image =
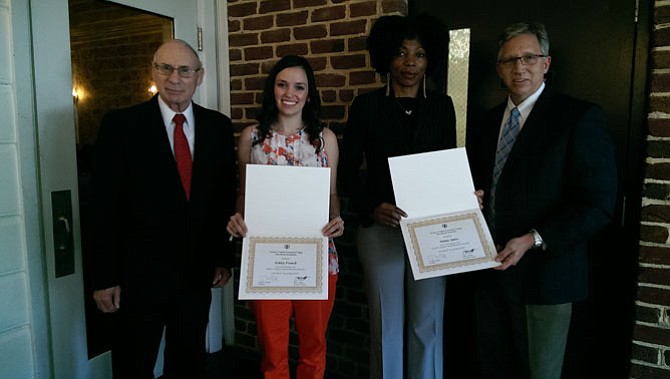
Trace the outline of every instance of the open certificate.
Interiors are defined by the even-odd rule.
[[[330,193],[330,168],[262,165],[247,164],[246,169],[245,220],[248,230],[247,235],[243,240],[239,292],[239,299],[307,299],[321,300],[328,298],[328,238],[324,237],[321,230],[328,220]]]
[[[497,252],[476,197],[466,153],[464,148],[451,149],[389,158],[389,163],[395,197],[397,206],[405,211],[409,217],[401,219],[400,225],[413,274],[416,280],[495,267],[500,265],[495,259]]]

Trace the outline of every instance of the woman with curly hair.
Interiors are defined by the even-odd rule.
[[[419,15],[414,17],[384,16],[376,21],[366,41],[372,64],[378,73],[386,77],[386,86],[355,98],[350,108],[348,121],[344,137],[342,158],[340,166],[343,187],[359,217],[360,226],[357,233],[358,254],[363,268],[368,298],[371,334],[370,361],[370,379],[442,379],[444,298],[446,281],[445,277],[415,280],[412,275],[399,225],[401,217],[407,217],[406,213],[396,206],[388,164],[389,157],[433,151],[456,147],[455,116],[452,98],[426,89],[425,78],[443,62],[449,37],[442,24],[432,16]],[[366,172],[360,170],[365,160]]]

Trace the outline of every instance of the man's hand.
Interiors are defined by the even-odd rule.
[[[228,268],[220,267],[216,267],[215,269],[215,273],[214,278],[212,284],[212,288],[220,288],[224,286],[229,280],[231,276],[230,270]]]
[[[120,309],[121,289],[120,285],[106,289],[94,291],[93,296],[96,303],[98,309],[105,313],[112,313],[117,311]]]
[[[534,246],[534,238],[529,232],[523,236],[511,239],[506,245],[505,248],[498,252],[498,254],[495,260],[503,265],[493,268],[496,270],[506,270],[511,266],[515,265],[522,259],[526,252]]]

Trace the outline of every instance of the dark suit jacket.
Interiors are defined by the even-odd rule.
[[[531,304],[559,304],[584,299],[587,295],[587,240],[612,220],[616,198],[616,169],[613,148],[606,131],[604,114],[596,105],[554,92],[551,88],[545,87],[518,136],[499,179],[496,189],[496,202],[495,243],[504,247],[511,238],[520,237],[534,227],[540,234],[548,247],[546,251],[529,250],[518,264],[502,272],[491,270],[484,272],[490,285],[503,286],[511,298]],[[472,126],[468,133],[467,150],[476,187],[486,191],[485,207],[488,207],[493,167],[499,132],[506,102],[488,112],[483,122]]]
[[[388,162],[389,157],[440,150],[456,147],[455,111],[450,97],[429,91],[426,99],[421,99],[417,108],[416,128],[412,138],[407,138],[398,115],[398,106],[392,96],[385,96],[385,87],[367,94],[356,96],[350,108],[340,162],[340,178],[343,185],[343,194],[349,197],[353,208],[357,211],[361,225],[369,225],[373,222],[369,216],[373,209],[383,202],[395,204]],[[366,165],[364,174],[359,170],[364,159]]]
[[[188,202],[183,190],[158,104],[157,95],[148,101],[128,108],[109,112],[102,121],[96,146],[92,184],[92,217],[94,284],[95,289],[102,289],[121,284],[127,299],[129,292],[151,291],[167,283],[178,282],[182,288],[202,289],[211,287],[215,266],[230,267],[234,258],[225,230],[226,223],[233,211],[236,194],[236,166],[232,128],[230,119],[218,112],[193,104],[195,123],[195,134],[191,197]]]

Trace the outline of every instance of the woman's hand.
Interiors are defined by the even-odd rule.
[[[231,216],[226,228],[229,234],[234,237],[246,237],[247,228],[243,218],[240,213],[236,213],[232,216]]]
[[[373,219],[380,224],[385,226],[394,227],[394,228],[399,226],[402,217],[407,217],[407,214],[401,209],[389,203],[384,202],[375,208],[372,214]]]
[[[332,238],[342,236],[344,232],[344,222],[340,216],[336,216],[330,220],[328,224],[322,229],[324,236]]]

